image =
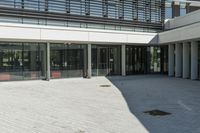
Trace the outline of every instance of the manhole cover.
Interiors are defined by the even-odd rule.
[[[153,116],[162,116],[168,115],[172,114],[164,111],[158,110],[152,110],[151,111],[147,111],[143,112]]]
[[[100,87],[111,87],[111,85],[100,85]]]

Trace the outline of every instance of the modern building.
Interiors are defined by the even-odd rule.
[[[168,74],[172,76],[195,79],[200,78],[200,52],[198,53],[200,46],[198,39],[200,40],[200,12],[196,3],[194,8],[193,1],[187,1],[181,3],[176,1],[170,2],[163,0],[0,0],[0,81],[45,79],[48,80],[56,78],[87,77],[96,76],[124,75],[146,74],[157,73]],[[171,13],[174,19],[165,20],[166,12]],[[182,3],[186,6],[187,12],[181,14],[182,10]]]

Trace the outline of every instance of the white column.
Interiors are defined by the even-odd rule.
[[[183,42],[183,78],[189,78],[190,76],[190,69],[189,71],[190,67],[189,65],[190,65],[189,59],[190,61],[189,56],[190,51],[189,53],[190,47],[189,43],[185,42],[184,44]]]
[[[182,75],[182,44],[178,43],[176,44],[175,45],[175,76],[177,77],[181,77]]]
[[[198,42],[192,41],[191,44],[191,79],[194,80],[198,79]]]
[[[48,80],[49,82],[50,78],[50,43],[47,43],[46,51],[47,49],[46,55],[47,53],[46,58],[47,56],[46,62],[47,60],[46,66],[47,64],[46,70],[47,68],[46,72],[47,72],[46,76],[46,80]]]
[[[121,60],[122,65],[121,68],[122,72],[122,76],[126,76],[126,44],[125,46],[123,43],[122,47],[121,51],[122,50],[121,52],[122,56],[121,54],[121,58],[122,62]]]
[[[92,48],[91,50],[91,44],[88,44],[88,78],[91,78],[92,74],[92,68],[91,64],[92,66],[91,61],[91,55],[92,57],[91,52]]]
[[[168,57],[169,61],[168,66],[168,76],[174,76],[174,72],[175,68],[173,67],[175,67],[174,60],[174,46],[175,48],[174,44],[169,44],[168,47]]]

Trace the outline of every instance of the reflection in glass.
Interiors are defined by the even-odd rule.
[[[146,59],[147,47],[143,46],[127,46],[126,49],[126,73],[127,75],[138,74],[142,74],[146,73],[146,65],[147,61]]]
[[[81,77],[86,76],[87,66],[87,52],[86,45],[77,45],[57,44],[51,44],[50,47],[50,56],[51,74],[51,78],[58,78],[77,77]]]
[[[161,72],[161,51],[160,47],[152,46],[150,48],[149,46],[150,58],[150,73],[159,72]]]
[[[45,44],[31,43],[0,43],[0,81],[4,80],[18,80],[37,79],[41,79],[45,78],[45,66],[46,56],[45,52],[46,52],[45,48]]]
[[[161,71],[163,74],[167,74],[168,72],[168,46],[162,46],[160,47],[161,49]]]

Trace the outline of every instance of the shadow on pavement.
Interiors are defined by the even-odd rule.
[[[129,108],[131,113],[138,118],[138,119],[143,125],[150,133],[200,133],[200,89],[200,81],[194,81],[182,79],[170,78],[166,76],[160,75],[136,75],[138,76],[117,77],[119,76],[113,77],[107,77],[110,82],[116,86],[123,96]],[[147,111],[161,111],[161,113],[167,113],[167,115],[152,115]]]

